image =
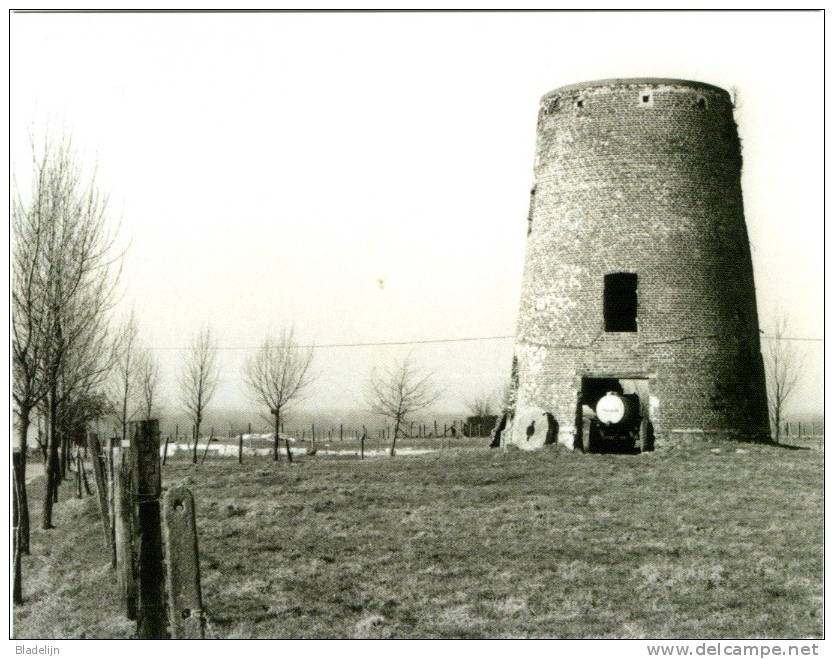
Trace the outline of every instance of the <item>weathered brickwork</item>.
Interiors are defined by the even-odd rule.
[[[651,396],[651,417],[657,442],[672,441],[683,432],[753,437],[767,435],[767,413],[753,274],[740,188],[741,156],[731,99],[726,91],[706,84],[675,80],[629,79],[574,84],[546,94],[541,100],[524,275],[515,351],[518,367],[518,387],[515,417],[508,439],[525,449],[541,445],[543,433],[529,431],[531,420],[547,429],[546,412],[554,415],[560,442],[573,446],[582,376],[647,379]],[[606,332],[603,320],[603,276],[619,272],[637,273],[637,332]]]

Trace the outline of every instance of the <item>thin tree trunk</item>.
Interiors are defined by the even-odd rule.
[[[48,429],[42,430],[41,425],[42,419],[42,415],[38,413],[37,439],[37,443],[42,455],[42,460],[45,466],[47,458],[47,449],[46,444],[43,443],[43,435],[48,433]],[[43,425],[48,425],[45,420]]]
[[[79,466],[81,474],[81,478],[84,486],[85,491],[88,496],[93,494],[89,483],[84,462],[83,457],[79,456]]]
[[[62,474],[62,478],[68,478],[67,474],[72,471],[73,467],[72,460],[72,453],[73,439],[71,433],[68,432],[64,434],[64,469]]]
[[[20,550],[22,554],[29,555],[29,547],[30,527],[28,503],[26,484],[26,459],[28,447],[28,429],[30,425],[30,416],[31,410],[21,414],[19,433],[20,465],[20,476],[17,482],[17,488],[16,493],[18,498],[18,502]]]
[[[287,458],[290,465],[293,461],[292,454],[290,448],[289,442],[286,436],[284,440]],[[276,424],[280,418],[280,414],[276,416]]]
[[[192,463],[197,465],[197,458],[198,442],[200,433],[201,417],[199,414],[196,419],[196,424],[194,427],[193,448],[192,455]]]
[[[66,453],[67,435],[66,429],[63,429],[61,433],[61,440],[59,446],[59,470],[61,481],[65,480],[67,469],[66,465],[67,457]]]
[[[128,384],[127,382],[126,382],[123,401],[122,416],[122,440],[124,441],[127,437],[128,428],[127,413]]]
[[[54,476],[52,493],[53,491],[53,504],[58,503],[59,499],[59,487],[62,482],[60,475],[60,467],[58,457],[56,454],[53,459],[54,466],[53,469],[53,476]]]
[[[68,433],[65,421],[63,419],[66,409],[60,401],[56,403],[56,414],[54,426],[56,427],[57,437],[53,458],[55,461],[55,486],[54,490],[57,498],[57,492],[64,479],[63,465],[61,460],[65,439]]]
[[[274,415],[275,419],[274,433],[273,452],[273,461],[276,462],[278,461],[279,447],[280,437],[279,439],[280,420],[280,415],[276,408],[276,410]]]
[[[52,513],[54,497],[57,493],[57,432],[56,427],[57,407],[55,386],[53,384],[49,397],[49,430],[47,440],[46,483],[46,489],[43,504],[41,523],[41,529],[53,529],[52,518]]]
[[[21,503],[18,495],[22,488],[20,486],[20,480],[22,472],[22,458],[20,454],[16,452],[13,455],[13,552],[13,604],[22,604],[23,600],[22,595],[21,545],[20,518]]]
[[[391,445],[390,454],[392,457],[395,456],[395,452],[396,444],[397,439],[400,425],[400,420],[398,417],[395,422],[395,426]]]
[[[82,497],[81,462],[80,454],[76,453],[76,458],[75,491],[75,495],[77,499],[81,499]]]
[[[201,460],[201,464],[204,464],[210,445],[211,441],[213,441],[213,434],[214,428],[212,427],[211,429],[210,436],[207,441],[205,449]]]

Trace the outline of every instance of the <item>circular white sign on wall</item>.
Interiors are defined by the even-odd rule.
[[[605,423],[618,423],[623,419],[625,412],[625,407],[623,401],[618,395],[609,392],[597,402],[596,413],[599,420]]]

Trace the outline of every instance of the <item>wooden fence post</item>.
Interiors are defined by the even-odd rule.
[[[243,447],[243,433],[240,433],[239,437],[238,448],[238,463],[242,465]]]
[[[111,547],[110,540],[109,515],[106,483],[100,445],[97,434],[92,432],[87,434],[87,442],[93,466],[94,476],[98,498],[98,503],[100,514],[102,520],[104,535],[109,550]]]
[[[163,508],[163,525],[165,541],[166,570],[166,582],[168,594],[168,607],[171,635],[172,639],[203,639],[205,634],[205,619],[203,614],[199,564],[199,558],[193,495],[186,487],[172,487],[165,494]]]
[[[115,529],[115,509],[114,484],[114,447],[121,445],[121,439],[117,435],[108,439],[107,446],[107,457],[106,461],[107,471],[107,478],[108,508],[111,551],[111,566],[115,571],[117,567]]]
[[[165,465],[167,460],[167,453],[170,437],[170,435],[167,435],[165,439],[162,458],[162,465]]]
[[[136,620],[136,578],[134,566],[134,555],[132,533],[133,514],[130,481],[130,468],[129,453],[119,445],[114,450],[114,474],[113,489],[115,504],[115,517],[114,521],[117,564],[117,576],[126,617],[131,620]]]
[[[342,441],[343,441],[343,424],[340,424],[339,433],[339,440]]]
[[[366,430],[364,426],[363,427],[363,432],[360,439],[360,459],[364,461],[364,444],[366,436]]]
[[[84,464],[83,452],[87,452],[85,446],[82,453],[82,447],[76,446],[76,465],[77,475],[76,473],[78,492],[78,498],[82,498],[83,495],[79,492],[82,484],[85,491],[88,496],[92,494]]]
[[[160,512],[161,472],[159,449],[160,438],[158,419],[130,422],[130,445],[136,503],[138,511],[138,527],[136,531],[136,543],[139,591],[138,595],[137,634],[139,639],[163,639],[167,636],[164,617],[161,528]]]

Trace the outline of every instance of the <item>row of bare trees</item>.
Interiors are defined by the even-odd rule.
[[[312,371],[313,347],[300,345],[291,327],[282,330],[276,335],[267,335],[263,342],[245,361],[242,374],[243,381],[254,401],[262,407],[274,424],[273,460],[278,461],[281,440],[280,431],[282,421],[291,407],[304,400],[316,377]],[[372,371],[367,380],[366,401],[373,411],[391,420],[394,427],[391,454],[395,453],[397,439],[403,435],[409,416],[432,405],[440,395],[432,382],[432,374],[422,372],[410,357],[387,368]],[[155,408],[159,377],[159,364],[149,352],[140,348],[135,318],[132,314],[120,333],[111,400],[117,403],[113,408],[113,415],[121,425],[125,437],[127,423],[138,409],[130,403],[137,389],[142,403],[138,410],[149,418]],[[179,402],[193,424],[192,462],[197,463],[197,445],[206,411],[216,391],[219,380],[217,344],[207,326],[194,336],[184,355],[178,380]],[[284,445],[288,461],[293,461],[288,440],[285,436]]]
[[[151,419],[159,404],[158,395],[161,379],[159,362],[155,355],[146,347],[141,344],[139,337],[139,329],[135,313],[131,312],[128,318],[115,335],[114,359],[108,384],[107,394],[110,415],[117,424],[121,437],[126,438],[128,423],[138,416]]]
[[[26,488],[26,461],[29,451],[30,428],[37,422],[37,442],[44,461],[46,483],[41,520],[43,529],[53,528],[53,505],[58,497],[58,488],[72,464],[73,447],[84,445],[89,424],[103,418],[112,418],[124,437],[128,421],[136,415],[153,415],[160,381],[159,363],[150,351],[142,346],[134,313],[121,326],[112,322],[112,312],[119,299],[120,277],[124,253],[117,246],[118,229],[109,222],[107,197],[98,189],[95,174],[86,175],[70,139],[45,139],[42,144],[32,144],[31,176],[21,182],[15,177],[12,200],[12,332],[13,406],[20,459],[14,481],[19,510],[20,548],[24,554],[29,551],[29,509]]]
[[[263,343],[246,361],[243,370],[243,379],[255,401],[267,409],[274,421],[273,460],[278,460],[281,420],[291,406],[303,400],[315,378],[311,370],[313,347],[299,345],[291,328],[282,330],[277,337],[267,336]],[[432,405],[441,395],[432,382],[432,374],[421,371],[410,357],[389,367],[373,370],[366,381],[365,400],[372,411],[391,420],[394,429],[390,454],[395,455],[397,439],[404,433],[409,416]],[[292,454],[286,437],[284,443],[288,461],[292,462]]]
[[[97,188],[94,174],[86,181],[69,139],[56,143],[47,140],[40,149],[32,147],[32,175],[26,192],[22,192],[16,180],[12,202],[12,315],[13,397],[21,459],[20,472],[17,476],[22,550],[28,554],[28,507],[25,492],[26,454],[29,428],[35,414],[43,419],[46,431],[43,446],[46,471],[46,492],[43,504],[42,527],[52,527],[52,506],[61,478],[65,475],[74,434],[105,407],[101,391],[114,360],[114,344],[109,338],[109,313],[115,303],[122,258],[115,248],[116,234],[107,223],[107,198]]]

